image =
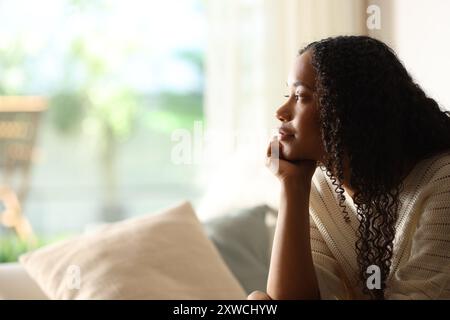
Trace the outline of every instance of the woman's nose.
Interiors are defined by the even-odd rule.
[[[288,104],[285,104],[278,108],[278,109],[276,112],[275,116],[279,121],[284,122],[290,121],[290,113],[288,109]]]

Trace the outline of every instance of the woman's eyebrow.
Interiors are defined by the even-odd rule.
[[[297,81],[293,83],[292,82],[292,86],[295,88],[299,86],[301,86],[305,87],[310,90],[313,91],[315,90],[310,86],[309,85],[304,83],[305,82]],[[290,86],[288,82],[285,84],[289,87]]]

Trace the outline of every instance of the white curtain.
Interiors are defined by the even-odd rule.
[[[206,121],[205,148],[202,183],[208,187],[205,196],[198,206],[198,211],[201,218],[207,218],[227,211],[232,208],[264,203],[277,207],[278,199],[278,183],[264,167],[264,159],[267,143],[271,133],[276,127],[275,111],[282,102],[286,93],[286,80],[289,69],[298,50],[311,41],[339,34],[367,34],[366,25],[366,1],[357,0],[209,0],[207,4],[208,8],[208,46],[206,58],[206,96],[205,103]]]

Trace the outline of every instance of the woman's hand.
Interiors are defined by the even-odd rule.
[[[310,184],[313,175],[316,168],[316,161],[310,160],[306,160],[290,161],[283,159],[282,154],[282,146],[279,141],[275,135],[270,142],[267,150],[266,165],[278,178],[282,183],[290,181],[303,182]]]
[[[282,184],[277,221],[272,249],[266,294],[274,300],[309,299],[320,299],[320,292],[313,262],[310,242],[309,205],[311,182],[316,166],[316,162],[312,160],[289,161],[283,158],[278,139],[273,139],[270,144],[267,153],[266,165],[280,180]],[[264,298],[264,294],[255,293],[254,297]]]

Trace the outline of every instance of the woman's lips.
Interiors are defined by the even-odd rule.
[[[294,138],[294,135],[290,134],[291,135],[283,134],[280,133],[279,136],[279,140],[282,141],[288,141]]]
[[[287,141],[292,139],[296,136],[294,134],[285,130],[281,129],[279,131],[279,140],[282,141]]]

